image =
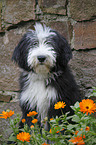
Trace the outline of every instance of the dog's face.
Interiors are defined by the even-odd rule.
[[[29,31],[30,34],[31,32],[32,41],[31,41],[32,43],[29,50],[27,60],[28,66],[36,73],[44,74],[49,73],[51,68],[55,65],[56,59],[56,54],[53,47],[51,43],[52,43],[52,36],[53,38],[56,34],[55,33],[50,31],[50,29],[45,27],[45,26],[43,27],[39,24],[40,25],[36,24],[35,27],[35,31]]]
[[[62,68],[67,65],[68,62],[72,56],[71,50],[65,38],[64,38],[58,33],[50,28],[45,26],[46,25],[41,25],[40,23],[36,23],[35,27],[34,25],[35,30],[29,30],[23,37],[15,49],[14,53],[13,54],[13,60],[15,60],[21,68],[22,68],[27,71],[33,71],[38,74],[49,74],[52,70],[56,70],[57,67],[62,67]]]

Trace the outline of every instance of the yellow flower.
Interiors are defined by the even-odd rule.
[[[30,142],[30,134],[25,132],[20,132],[22,133],[17,134],[17,139],[24,142],[25,141]]]
[[[22,123],[25,123],[26,120],[24,119],[22,119]]]
[[[54,105],[54,109],[58,109],[63,108],[66,106],[65,102],[61,101],[63,102],[60,101],[58,102],[56,102],[58,103]]]
[[[37,123],[38,121],[38,119],[34,119],[33,118],[32,123]]]
[[[29,112],[29,114],[27,114],[28,117],[37,115],[38,113],[35,111],[31,111],[33,112]]]
[[[82,102],[79,103],[80,109],[80,111],[87,114],[88,116],[88,112],[90,114],[96,112],[96,106],[93,100],[89,99],[85,99],[87,100],[83,99]]]
[[[0,118],[5,118],[6,119],[11,117],[14,113],[14,111],[10,110],[6,110],[8,111],[3,111],[2,114],[0,114],[1,115]]]
[[[81,139],[83,138],[78,136],[76,137],[75,137],[69,140],[69,142],[71,142],[75,145],[84,145],[85,144],[83,139]]]

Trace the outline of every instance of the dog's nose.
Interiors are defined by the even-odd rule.
[[[46,57],[47,56],[41,55],[39,56],[37,56],[37,57],[39,61],[40,63],[41,61],[41,63],[45,61]]]

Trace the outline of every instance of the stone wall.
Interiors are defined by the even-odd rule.
[[[0,0],[0,114],[3,110],[10,109],[17,113],[21,113],[18,100],[18,93],[19,89],[18,84],[19,70],[18,66],[11,61],[12,54],[14,49],[22,36],[27,30],[33,26],[36,21],[43,22],[47,25],[60,32],[68,41],[71,46],[73,53],[73,58],[70,62],[70,66],[76,79],[79,86],[80,86],[81,94],[87,96],[90,89],[94,86],[96,87],[96,0]],[[3,132],[4,140],[0,139],[0,144],[7,139],[10,132],[6,130],[9,126],[7,125],[9,124],[7,120],[2,120],[1,118],[0,123],[0,137]]]
[[[71,46],[73,53],[73,58],[70,62],[70,65],[76,78],[78,85],[79,85],[82,92],[87,94],[88,90],[92,88],[94,86],[96,86],[96,0],[41,0],[14,0],[16,1],[10,0],[1,0],[0,3],[0,93],[1,95],[5,95],[6,97],[10,94],[10,98],[16,94],[14,93],[19,91],[18,82],[19,70],[17,66],[11,61],[11,57],[14,49],[18,43],[23,34],[30,28],[33,26],[36,21],[44,22],[47,25],[58,31],[67,39]]]

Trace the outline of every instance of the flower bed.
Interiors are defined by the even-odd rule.
[[[0,118],[3,119],[9,119],[10,124],[10,128],[11,128],[13,133],[10,136],[8,140],[10,141],[14,141],[13,145],[14,144],[17,143],[17,145],[48,145],[47,141],[48,139],[51,143],[50,144],[57,145],[84,145],[82,144],[89,145],[95,145],[96,143],[96,120],[93,116],[92,114],[96,112],[96,105],[94,101],[88,98],[89,99],[83,99],[80,103],[78,102],[73,106],[71,106],[74,111],[75,114],[72,116],[68,116],[69,112],[65,114],[61,113],[63,114],[59,117],[57,115],[56,118],[51,118],[49,121],[47,117],[42,121],[43,126],[42,131],[42,136],[41,133],[41,129],[38,124],[38,119],[35,118],[35,116],[39,113],[35,111],[33,111],[28,113],[27,116],[32,117],[32,121],[33,125],[31,125],[29,129],[28,124],[27,126],[26,122],[25,118],[22,119],[22,123],[24,123],[24,127],[23,129],[19,129],[20,116],[18,113],[17,116],[15,119],[11,119],[11,116],[14,115],[14,111],[10,110],[3,111],[1,115],[0,113]],[[64,109],[66,106],[65,102],[62,101],[61,103],[60,101],[55,104],[54,105],[54,109],[61,109],[61,112],[63,112],[62,109]],[[44,124],[47,122],[45,121],[49,122],[50,126],[50,131],[46,131],[44,128]],[[67,121],[69,121],[70,118],[74,123],[75,124],[71,124]],[[94,97],[96,94],[96,88],[94,92],[93,91]],[[7,145],[7,143],[4,143],[4,145]],[[4,142],[6,141],[5,139]]]

